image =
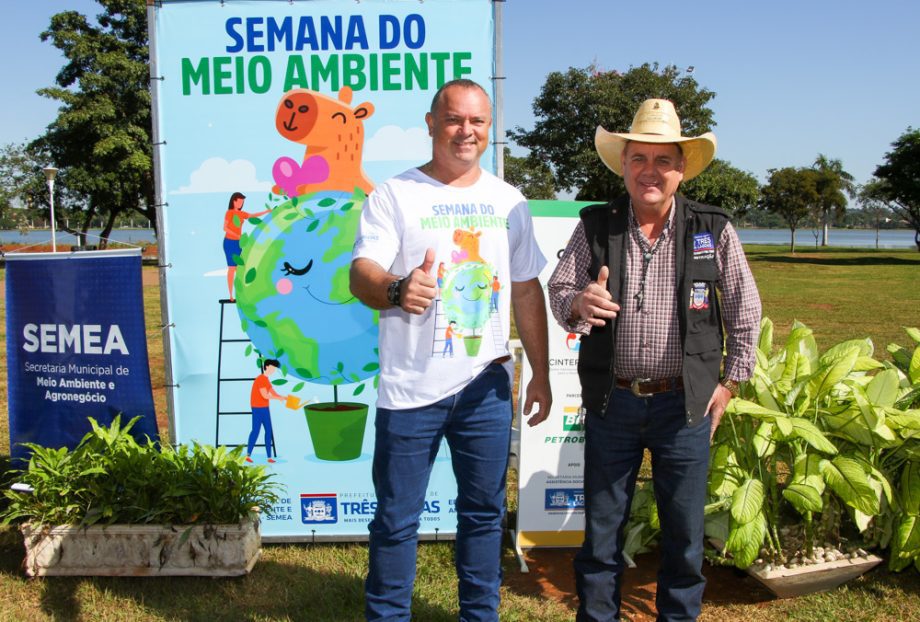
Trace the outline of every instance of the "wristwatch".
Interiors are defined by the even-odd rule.
[[[737,397],[739,394],[739,386],[736,381],[725,378],[723,378],[720,382],[721,385],[727,389],[731,393],[732,397]]]
[[[387,300],[391,305],[396,307],[400,306],[401,286],[405,278],[400,278],[393,281],[388,285],[387,292]]]

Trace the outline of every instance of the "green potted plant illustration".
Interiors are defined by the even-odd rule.
[[[354,460],[361,455],[369,405],[355,401],[339,401],[339,391],[346,385],[355,399],[372,383],[375,387],[379,368],[377,347],[378,314],[355,299],[349,291],[348,271],[364,193],[359,187],[352,192],[326,191],[308,195],[288,197],[270,194],[271,214],[258,222],[253,230],[241,236],[241,253],[235,286],[241,327],[253,343],[249,351],[281,361],[280,375],[271,384],[285,387],[285,393],[298,394],[307,384],[333,387],[332,402],[302,404],[315,456],[322,460],[337,461]]]
[[[7,504],[0,514],[3,524],[19,523],[26,547],[25,571],[30,575],[230,576],[249,573],[259,556],[261,543],[259,524],[260,509],[270,513],[278,500],[277,487],[263,467],[245,467],[241,448],[232,451],[195,444],[174,449],[154,442],[139,443],[128,433],[137,418],[122,426],[118,416],[108,428],[90,419],[92,429],[73,450],[28,445],[32,455],[25,469],[15,473],[16,485],[4,491]]]

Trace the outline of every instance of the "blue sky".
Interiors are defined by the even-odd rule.
[[[784,0],[754,3],[718,0],[690,4],[663,0],[653,3],[625,3],[608,0],[509,0],[504,3],[505,127],[533,127],[531,105],[548,72],[592,64],[622,71],[645,62],[695,67],[696,81],[718,94],[713,101],[720,157],[764,180],[768,168],[809,165],[819,153],[840,159],[860,183],[868,179],[894,140],[909,126],[920,127],[920,57],[912,51],[920,18],[920,3],[913,0],[814,0],[807,2]],[[92,0],[4,0],[0,15],[0,79],[5,88],[0,101],[0,145],[35,138],[55,116],[56,104],[35,94],[37,88],[50,85],[63,60],[56,49],[38,39],[52,14],[69,8],[94,16],[100,9]]]

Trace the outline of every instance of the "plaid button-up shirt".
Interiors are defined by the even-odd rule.
[[[677,305],[690,303],[677,300],[675,245],[673,233],[674,208],[670,212],[660,245],[650,261],[641,311],[635,297],[639,290],[642,278],[644,252],[635,238],[641,235],[630,205],[630,212],[624,293],[619,305],[614,374],[619,378],[670,378],[682,375],[682,352]],[[758,291],[735,230],[728,222],[717,243],[715,259],[720,273],[721,309],[726,336],[726,352],[723,377],[738,381],[750,379],[756,362],[755,351],[761,314],[761,306]],[[551,310],[558,322],[572,333],[589,334],[591,326],[586,322],[569,322],[573,299],[591,282],[587,270],[592,257],[581,220],[574,231],[561,259],[548,283]],[[611,273],[611,279],[620,277]]]

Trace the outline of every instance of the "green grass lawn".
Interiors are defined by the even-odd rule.
[[[0,529],[0,620],[297,620],[337,622],[362,619],[362,583],[368,556],[363,544],[268,545],[250,577],[228,579],[59,578],[27,580],[19,568],[24,551],[17,531]],[[871,337],[879,353],[892,341],[907,343],[902,326],[920,326],[920,253],[913,251],[887,251],[836,249],[790,253],[782,247],[749,246],[748,256],[764,302],[764,313],[776,323],[776,343],[784,339],[796,318],[813,329],[821,350],[843,339]],[[784,601],[768,600],[751,605],[705,603],[701,620],[735,621],[826,620],[920,620],[920,574],[912,570],[894,576],[882,568],[833,592]],[[415,598],[415,619],[423,622],[456,620],[456,595],[451,542],[421,544]],[[161,433],[166,427],[161,320],[155,268],[145,268],[145,304],[152,378]],[[575,618],[570,601],[564,602],[503,587],[502,621],[561,621]],[[0,405],[0,454],[9,455],[6,401]],[[510,548],[505,547],[504,568],[506,576],[519,572]],[[7,381],[5,365],[0,365],[0,384],[5,390]],[[0,307],[5,308],[4,289],[0,286]],[[5,322],[0,327],[5,344]]]

